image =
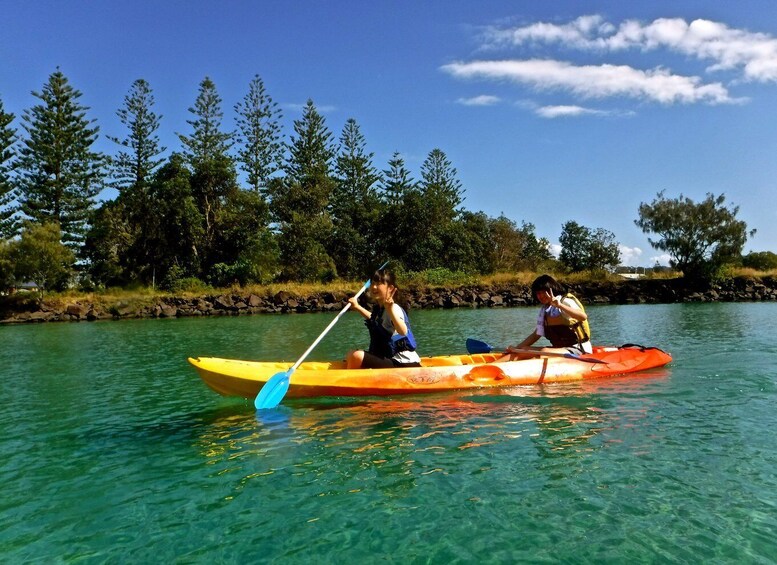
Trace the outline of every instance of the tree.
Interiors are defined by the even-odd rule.
[[[421,179],[417,191],[407,194],[405,198],[405,207],[407,215],[403,222],[408,223],[406,235],[409,240],[406,245],[405,264],[416,271],[444,265],[445,247],[447,242],[451,242],[452,224],[461,212],[457,208],[463,200],[461,182],[456,178],[457,172],[441,149],[433,149],[421,165]]]
[[[131,249],[134,243],[140,235],[142,225],[136,227],[129,224],[127,217],[126,207],[120,196],[116,200],[104,202],[102,206],[95,211],[92,222],[81,251],[82,256],[88,261],[87,270],[93,282],[102,285],[122,285],[138,278],[136,273],[127,264],[133,260]]]
[[[248,174],[248,184],[257,192],[266,190],[269,179],[283,167],[283,146],[280,122],[282,113],[278,106],[266,92],[262,79],[257,74],[249,84],[249,91],[242,101],[237,103],[234,108],[237,115],[236,122],[238,129],[237,140],[241,146],[238,152],[238,157],[242,170]]]
[[[335,183],[331,175],[335,151],[332,146],[332,136],[323,117],[316,109],[312,100],[308,100],[301,118],[293,123],[296,136],[291,139],[288,159],[285,165],[286,176],[271,183],[269,193],[271,198],[270,205],[273,219],[279,225],[281,259],[284,267],[282,275],[286,280],[320,280],[336,275],[335,265],[326,250],[326,242],[332,230],[332,223],[328,207]]]
[[[11,124],[15,118],[14,114],[6,113],[0,99],[0,238],[10,238],[16,235],[17,229],[15,218],[17,207],[15,203],[16,196],[11,172],[14,167],[14,160],[15,154],[14,147],[16,140],[15,129],[11,128]]]
[[[94,199],[103,187],[105,156],[91,149],[99,132],[98,126],[90,127],[93,121],[86,118],[87,107],[80,105],[78,101],[82,94],[71,86],[65,76],[58,70],[52,74],[40,93],[32,93],[43,102],[25,111],[23,119],[27,136],[20,151],[18,163],[21,212],[36,223],[54,222],[60,226],[64,242],[76,245],[82,242],[94,205]]]
[[[742,257],[742,266],[761,271],[768,271],[777,269],[777,254],[769,251],[763,252],[752,252]]]
[[[736,219],[739,207],[724,207],[725,195],[715,196],[710,192],[700,204],[682,195],[675,199],[665,198],[662,190],[650,204],[641,203],[639,207],[639,218],[634,222],[645,233],[656,233],[659,239],[647,239],[654,248],[668,252],[671,258],[670,264],[673,268],[682,271],[685,277],[704,281],[713,278],[721,267],[727,263],[734,262],[740,255],[748,236],[753,237],[755,230],[748,232],[746,223]]]
[[[27,223],[22,231],[19,239],[11,242],[10,258],[13,265],[15,278],[19,281],[35,281],[42,290],[62,290],[66,288],[73,273],[73,265],[75,261],[75,255],[69,248],[61,243],[62,237],[59,226],[54,222],[39,224]]]
[[[0,290],[4,290],[13,286],[15,281],[14,270],[14,266],[11,257],[12,241],[0,239]]]
[[[141,191],[146,187],[152,174],[165,159],[158,157],[167,150],[159,145],[159,138],[156,133],[159,128],[161,117],[153,112],[154,98],[149,85],[143,78],[134,81],[128,94],[124,100],[124,106],[116,112],[122,124],[130,131],[125,139],[108,136],[109,139],[123,147],[113,161],[114,186],[121,193],[128,191],[136,192]]]
[[[384,170],[378,193],[380,199],[382,213],[376,222],[377,234],[375,241],[377,255],[404,264],[407,257],[409,247],[413,242],[414,203],[421,200],[415,197],[418,195],[417,183],[411,176],[399,151],[394,153],[388,163],[388,169]]]
[[[184,153],[194,173],[191,179],[192,193],[204,220],[204,236],[200,253],[200,257],[206,270],[209,265],[216,233],[216,218],[227,199],[233,195],[238,189],[234,162],[227,153],[231,145],[232,134],[220,131],[223,114],[221,107],[221,99],[212,80],[207,77],[201,82],[198,96],[193,107],[188,109],[196,118],[187,121],[193,128],[192,136],[178,135],[185,148]]]
[[[530,223],[523,222],[520,228],[511,220],[502,214],[497,218],[489,220],[490,240],[491,244],[490,255],[492,255],[493,269],[499,272],[505,272],[525,270],[537,270],[542,263],[552,259],[548,240],[544,238],[538,238],[535,233],[535,226]]]
[[[602,228],[592,230],[573,221],[569,221],[562,226],[562,231],[559,241],[562,249],[559,255],[559,261],[572,271],[577,272],[587,270],[597,270],[612,269],[620,263],[620,252],[614,234]]]
[[[430,152],[421,167],[421,176],[420,191],[430,211],[430,219],[434,225],[443,224],[452,220],[458,215],[457,207],[463,202],[463,190],[460,182],[457,177],[457,171],[452,165],[450,161],[442,150],[436,148]]]
[[[340,138],[340,145],[335,164],[336,183],[330,203],[330,210],[334,224],[334,231],[330,240],[329,249],[340,276],[351,277],[361,277],[369,266],[382,261],[376,258],[375,242],[377,221],[380,216],[380,203],[376,186],[381,177],[372,164],[373,154],[367,153],[365,148],[366,142],[356,121],[352,118],[347,120]]]
[[[199,92],[194,105],[187,110],[196,117],[186,122],[193,127],[193,133],[189,136],[177,134],[184,147],[184,154],[189,162],[194,166],[199,162],[226,155],[231,145],[232,134],[220,131],[223,115],[221,104],[222,100],[213,82],[209,77],[205,77],[199,86]]]

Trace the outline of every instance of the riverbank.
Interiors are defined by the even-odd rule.
[[[136,296],[112,300],[93,295],[81,298],[64,299],[5,299],[0,305],[0,324],[28,323],[62,321],[86,321],[149,318],[168,318],[198,316],[218,316],[339,311],[353,292],[338,289],[302,295],[284,290],[264,293],[225,292],[193,297],[159,296]],[[585,282],[568,284],[569,289],[586,304],[644,304],[694,302],[744,302],[777,300],[777,278],[770,276],[760,278],[749,276],[733,278],[706,288],[691,287],[683,278]],[[481,285],[466,285],[453,288],[410,288],[404,291],[411,309],[448,308],[483,308],[529,306],[534,303],[529,284],[507,282]]]

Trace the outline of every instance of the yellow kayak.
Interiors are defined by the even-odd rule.
[[[543,356],[514,361],[495,362],[502,354],[498,352],[422,358],[422,366],[417,368],[347,369],[344,362],[304,362],[292,374],[287,397],[354,396],[383,396],[495,387],[504,387],[575,381],[632,373],[666,365],[672,360],[670,355],[657,348],[636,346],[594,347],[593,353],[577,357]],[[248,361],[208,357],[188,358],[207,386],[222,395],[254,399],[266,381],[277,373],[287,371],[293,363]]]

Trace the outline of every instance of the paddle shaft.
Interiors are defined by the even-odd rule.
[[[289,375],[298,368],[298,367],[310,353],[326,335],[342,316],[347,312],[351,305],[349,301],[346,305],[330,323],[290,369],[288,372]],[[367,289],[371,284],[371,279],[368,279],[362,287],[353,298],[358,299]],[[378,270],[382,269],[388,264],[387,260]]]

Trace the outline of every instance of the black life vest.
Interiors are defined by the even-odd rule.
[[[372,311],[370,319],[364,321],[369,331],[370,337],[369,353],[379,357],[388,359],[392,358],[397,354],[404,351],[415,351],[417,345],[411,329],[406,312],[402,308],[402,313],[407,329],[407,335],[403,335],[387,330],[382,323],[382,319],[384,308],[377,307]]]
[[[587,320],[579,321],[574,318],[570,319],[560,315],[556,317],[549,317],[545,312],[543,327],[545,336],[551,343],[555,347],[567,347],[579,345],[590,340],[590,328]],[[576,304],[578,308],[584,312],[584,308],[578,299],[569,292],[562,298],[571,298]]]

